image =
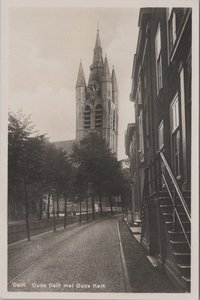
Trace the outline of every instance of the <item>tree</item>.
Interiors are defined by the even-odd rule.
[[[56,196],[57,216],[59,218],[59,210],[60,212],[59,201],[60,197],[63,196],[65,201],[64,208],[64,227],[66,227],[67,207],[67,194],[69,194],[71,189],[70,184],[71,177],[72,173],[72,168],[71,163],[66,153],[62,148],[58,149],[52,144],[48,143],[46,147],[44,163],[43,170],[44,180],[44,184],[46,188],[46,192],[53,195],[53,200]],[[54,224],[54,229],[56,229],[55,218],[55,210],[54,199],[53,202]]]
[[[40,187],[42,176],[42,153],[43,153],[46,141],[45,136],[38,133],[35,129],[35,127],[30,120],[30,117],[27,117],[20,112],[16,114],[9,112],[8,139],[8,171],[9,193],[9,200],[16,202],[18,201],[14,194],[15,189],[23,191],[23,197],[25,205],[25,211],[27,231],[27,237],[30,241],[29,218],[30,206],[29,208],[31,194],[36,190],[40,190],[35,187]]]
[[[120,192],[119,185],[120,180],[122,177],[121,170],[121,166],[114,155],[111,152],[108,145],[104,139],[96,133],[93,133],[86,136],[85,138],[81,140],[79,144],[75,144],[73,148],[73,152],[71,156],[72,161],[76,165],[77,169],[77,184],[81,190],[82,196],[88,189],[88,183],[92,184],[93,187],[92,196],[98,195],[100,200],[100,208],[102,213],[102,202],[101,204],[102,195],[106,195],[110,197]],[[92,197],[92,201],[93,219],[94,217],[94,197]]]

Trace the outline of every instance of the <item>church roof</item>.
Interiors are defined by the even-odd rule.
[[[75,139],[73,140],[69,140],[59,141],[53,142],[51,143],[55,145],[57,149],[61,148],[67,152],[67,154],[71,154],[72,153],[73,145],[76,141]]]

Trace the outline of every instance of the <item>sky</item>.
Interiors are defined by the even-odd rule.
[[[9,8],[9,16],[7,36],[8,76],[8,106],[11,111],[16,112],[20,109],[27,115],[31,115],[31,119],[41,133],[46,133],[51,141],[57,141],[75,139],[76,103],[75,88],[80,60],[82,60],[86,81],[88,83],[89,67],[92,63],[97,29],[99,25],[101,43],[104,56],[106,53],[111,73],[114,64],[118,83],[119,93],[119,125],[118,158],[121,159],[125,158],[124,135],[128,123],[134,122],[134,105],[129,99],[131,88],[131,77],[134,52],[135,54],[138,34],[138,23],[139,9],[132,7],[75,7],[55,7],[15,7]]]

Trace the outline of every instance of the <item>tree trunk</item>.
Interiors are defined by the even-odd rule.
[[[81,207],[82,201],[82,200],[80,197],[79,208],[79,222],[81,225],[82,218],[81,214],[82,210],[82,205]]]
[[[59,218],[59,194],[57,190],[56,193],[57,198],[56,196],[57,206],[57,218]]]
[[[65,209],[64,214],[64,228],[66,228],[67,222],[67,197],[65,194],[64,198],[65,202],[64,211]]]
[[[113,215],[113,211],[112,202],[112,196],[109,196],[109,200],[111,212],[111,215]]]
[[[42,218],[42,210],[43,206],[42,203],[43,205],[42,198],[40,198],[39,205],[39,220],[43,219]]]
[[[56,231],[56,222],[55,209],[54,196],[53,198],[53,231]]]
[[[95,203],[94,198],[94,194],[92,194],[92,218],[95,219],[95,204],[94,201]]]
[[[102,203],[102,196],[103,195],[99,194],[100,206],[100,212],[101,218],[103,214]]]
[[[25,178],[24,179],[24,184],[25,200],[25,205],[26,217],[26,221],[27,237],[28,241],[30,241],[30,234],[29,219],[29,202],[28,195],[27,186]]]
[[[88,222],[88,196],[86,199],[86,219]]]
[[[50,216],[50,192],[48,195],[47,209],[47,217],[49,220]]]

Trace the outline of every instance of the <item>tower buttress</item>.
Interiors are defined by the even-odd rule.
[[[102,79],[101,84],[101,97],[103,100],[104,117],[103,124],[103,136],[109,144],[110,148],[111,146],[111,138],[110,140],[111,132],[111,113],[112,107],[111,109],[112,99],[112,86],[109,68],[107,57],[105,56],[103,67]]]

